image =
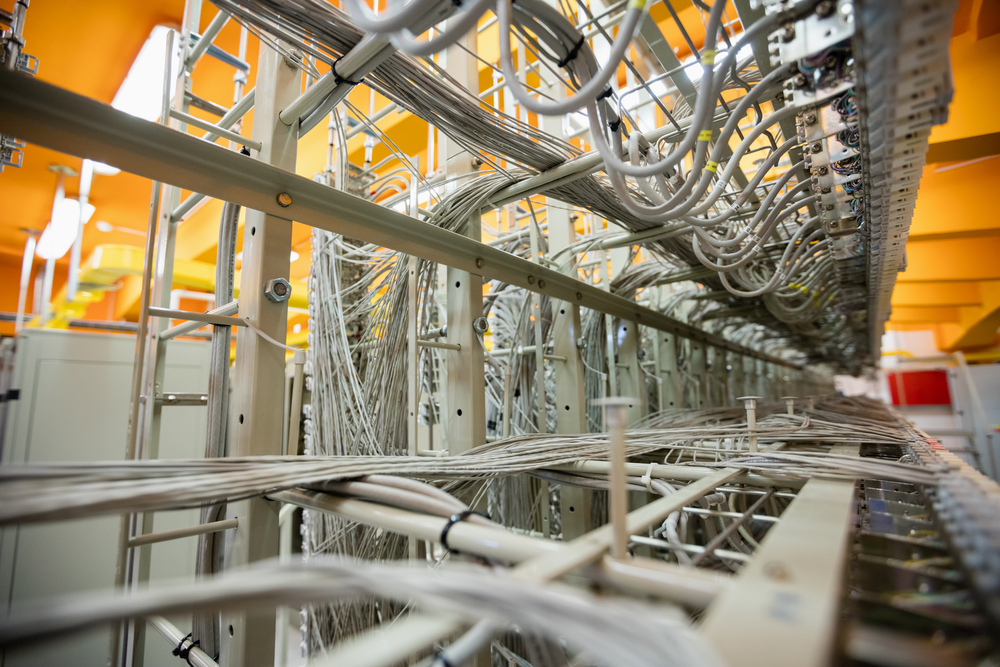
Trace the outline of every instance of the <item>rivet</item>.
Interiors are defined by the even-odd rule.
[[[276,197],[276,201],[280,206],[285,208],[289,207],[292,203],[292,197],[286,192],[281,192]]]

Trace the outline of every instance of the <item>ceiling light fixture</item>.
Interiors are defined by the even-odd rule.
[[[162,26],[155,26],[134,61],[112,102],[112,107],[119,110],[149,121],[155,121],[161,115],[163,80],[165,75],[164,56],[170,29]],[[175,38],[171,69],[176,74],[180,69],[180,47],[179,40]],[[173,97],[177,81],[170,81],[170,96]]]
[[[52,219],[46,227],[38,241],[35,251],[38,258],[55,260],[61,258],[72,246],[80,229],[81,215],[79,202],[75,199],[63,198],[55,204]],[[94,205],[86,204],[83,211],[83,223],[88,222],[95,210]]]

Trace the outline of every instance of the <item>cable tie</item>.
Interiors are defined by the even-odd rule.
[[[331,66],[331,71],[333,74],[336,84],[339,85],[342,83],[346,83],[355,86],[360,85],[364,81],[364,77],[360,80],[356,82],[345,78],[339,75],[336,68],[337,62],[339,64],[340,58],[336,59]]]
[[[644,484],[646,488],[649,493],[654,493],[651,484],[652,479],[651,477],[653,469],[656,464],[652,461],[648,466],[646,472],[639,480]]]
[[[557,63],[558,68],[564,68],[577,57],[581,49],[585,42],[586,38],[582,35],[579,40],[567,54],[564,58]]]
[[[196,646],[200,646],[200,640],[195,640],[191,641],[192,633],[188,633],[185,637],[182,638],[178,644],[172,651],[172,655],[184,660],[185,660],[190,667],[195,667],[190,660],[190,650]]]
[[[443,528],[439,540],[446,550],[455,554],[461,554],[458,550],[451,548],[448,544],[447,537],[453,525],[464,520],[473,514],[478,515],[490,520],[490,515],[468,509],[452,515]]]
[[[619,118],[614,121],[608,123],[609,127],[612,132],[617,132],[621,124],[621,118]]]
[[[439,664],[442,667],[458,667],[447,657],[445,649],[438,649],[435,656],[434,662],[432,667],[438,667]]]
[[[705,170],[709,171],[713,173],[716,173],[719,163],[710,159],[705,166]]]
[[[703,65],[710,66],[714,64],[716,55],[716,51],[710,49],[708,50],[704,50],[701,55],[701,62]]]
[[[601,93],[597,96],[595,101],[600,101],[609,97],[613,94],[613,89],[609,86]]]
[[[698,136],[698,141],[711,141],[713,132],[710,128],[706,130],[702,130]]]

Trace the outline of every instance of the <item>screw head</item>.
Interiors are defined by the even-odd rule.
[[[804,116],[804,120],[805,124],[810,125],[815,124],[817,120],[816,114],[811,113]]]
[[[816,142],[812,144],[810,148],[813,153],[819,153],[823,151],[822,145],[820,142]]]
[[[288,300],[291,297],[292,287],[286,279],[282,278],[276,278],[268,281],[265,286],[265,297],[270,301],[274,303],[280,303]]]
[[[475,264],[477,268],[483,268],[485,264],[485,262],[483,258],[478,258],[475,260]]]
[[[795,36],[796,32],[794,23],[789,22],[783,25],[781,29],[780,34],[782,41],[787,42],[791,41]]]
[[[292,197],[286,192],[281,192],[276,195],[276,201],[281,207],[285,208],[289,207],[292,203]]]
[[[535,277],[531,275],[530,274],[527,278],[528,283],[533,285],[535,282]]]
[[[827,166],[822,166],[818,168],[817,173],[822,176],[828,174],[829,170]]]

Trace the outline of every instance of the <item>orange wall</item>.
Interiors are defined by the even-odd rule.
[[[14,313],[17,309],[22,256],[0,251],[0,286],[0,312]],[[44,261],[36,258],[28,288],[28,294],[26,304],[26,311],[31,311],[34,294],[34,280],[44,269]],[[67,268],[65,264],[57,264],[54,279],[53,293],[57,293],[65,283]],[[14,322],[0,322],[0,336],[14,336]]]

